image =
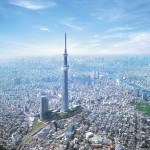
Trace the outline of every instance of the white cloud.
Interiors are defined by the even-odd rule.
[[[97,35],[93,35],[92,38],[92,40],[88,41],[90,42],[87,42],[90,47],[99,47],[103,44],[101,44],[102,40],[100,38],[99,40],[99,35],[95,34]],[[94,37],[94,38],[93,39],[93,37]]]
[[[98,39],[94,39],[89,42],[94,43],[100,43],[102,41]]]
[[[75,25],[74,22],[75,18],[73,18],[75,17],[67,18],[59,22],[62,24],[72,29],[73,30],[79,31],[83,30],[83,27],[79,26],[80,25]]]
[[[68,22],[69,23],[66,22],[61,23],[63,24],[68,27],[69,27],[74,30],[78,30],[79,31],[83,29],[81,26],[78,26]]]
[[[111,34],[103,36],[104,39],[108,39],[119,38],[123,38],[125,36],[121,33],[117,33],[119,34]]]
[[[10,0],[10,4],[11,4],[21,7],[32,10],[37,10],[44,9],[49,7],[53,7],[57,5],[55,4],[57,3],[50,1],[46,3],[42,3],[42,1],[40,2],[41,1],[27,0]]]
[[[103,44],[98,43],[94,43],[89,46],[94,47],[98,47],[102,45]]]
[[[129,15],[122,10],[124,9],[118,8],[112,8],[108,9],[104,8],[105,9],[95,9],[95,11],[89,15],[93,17],[97,20],[102,21],[102,20],[105,21],[105,20],[113,22],[114,21],[116,21],[123,18],[123,17],[127,17]]]
[[[104,48],[106,53],[111,54],[137,54],[135,55],[140,54],[150,54],[150,32],[138,32],[140,33],[135,33],[131,34],[128,38],[129,39],[121,42],[119,42],[115,43],[106,48]]]
[[[115,28],[111,28],[107,31],[110,32],[121,31],[132,30],[132,28],[130,27],[113,27]]]
[[[42,31],[49,32],[50,30],[48,28],[42,27],[39,29]]]
[[[131,41],[136,42],[142,42],[140,41],[145,42],[150,42],[150,32],[138,32],[140,33],[135,33],[133,34],[129,37]]]

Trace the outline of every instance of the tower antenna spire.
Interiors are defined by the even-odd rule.
[[[66,31],[65,33],[65,54],[67,54],[67,46],[66,43],[67,45],[66,40],[67,40],[66,37]]]

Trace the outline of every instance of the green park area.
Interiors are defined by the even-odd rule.
[[[41,122],[37,117],[34,122],[34,124],[32,128],[31,134],[32,134],[39,130],[40,128],[43,124],[42,120]]]
[[[150,105],[145,103],[136,103],[135,106],[136,104],[136,109],[143,112],[145,114],[150,116]]]
[[[33,124],[32,131],[28,134],[27,134],[22,142],[24,144],[30,141],[31,136],[35,133],[40,129],[43,127],[44,122],[40,121],[37,117],[34,121],[34,126]]]

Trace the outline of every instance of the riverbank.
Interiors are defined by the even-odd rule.
[[[140,86],[134,84],[128,81],[121,79],[120,78],[120,83],[123,83],[129,86],[137,89],[144,90],[147,92],[147,96],[150,96],[150,90],[146,90],[146,89]],[[116,80],[119,78],[114,74],[106,73],[108,76]]]

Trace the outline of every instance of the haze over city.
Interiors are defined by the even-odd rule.
[[[150,11],[150,1],[148,0],[84,0],[70,0],[72,1],[64,0],[1,0],[0,3],[0,54],[1,58],[8,57],[46,55],[53,55],[62,53],[63,38],[64,32],[68,32],[68,43],[70,51],[70,54],[93,55],[129,55],[127,54],[137,55],[150,54],[150,27],[150,21],[149,17]]]

